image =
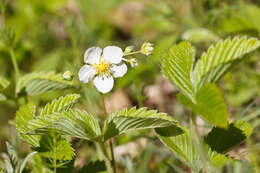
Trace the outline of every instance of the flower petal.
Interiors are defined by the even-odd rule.
[[[101,77],[97,76],[96,78],[95,76],[94,83],[94,84],[99,91],[104,94],[105,93],[106,93],[112,90],[114,84],[114,80],[113,77],[109,76],[110,77],[103,76]]]
[[[117,64],[121,62],[122,58],[124,53],[123,53],[122,49],[116,46],[108,46],[106,47],[105,47],[103,51],[104,59],[109,62],[112,63]]]
[[[96,71],[93,66],[88,65],[84,65],[79,71],[78,76],[79,76],[79,80],[83,82],[83,83],[87,83],[93,78],[96,73]]]
[[[123,76],[124,76],[127,71],[127,66],[124,62],[123,64],[117,65],[113,65],[111,68],[111,72],[112,72],[114,77],[119,78]]]
[[[92,47],[88,49],[87,49],[84,54],[84,62],[87,63],[91,64],[98,63],[101,56],[102,50],[100,47]]]

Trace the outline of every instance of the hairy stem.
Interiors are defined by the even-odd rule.
[[[111,138],[109,141],[110,150],[112,159],[113,171],[115,173],[117,173],[116,166],[116,164],[114,154],[113,141]],[[104,113],[104,117],[107,118],[108,114],[107,116],[107,111],[104,99],[104,95],[101,95],[101,99],[103,107]]]
[[[101,99],[104,113],[104,117],[107,118],[107,111],[104,98],[104,95],[101,95]]]
[[[109,157],[109,155],[108,154],[105,146],[104,143],[103,143],[99,142],[101,143],[96,143],[95,142],[98,153],[98,155],[100,160],[104,160],[105,162],[106,167],[107,171],[107,173],[113,173],[113,171]]]
[[[17,78],[18,80],[20,74],[18,66],[15,55],[13,48],[9,48],[9,51],[12,62],[14,68],[15,74],[15,81],[17,81]]]

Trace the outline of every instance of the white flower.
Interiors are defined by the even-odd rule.
[[[86,64],[80,69],[78,74],[79,78],[79,80],[85,83],[88,83],[93,77],[94,79],[94,84],[98,90],[102,93],[106,93],[110,91],[113,87],[114,83],[114,81],[113,77],[118,78],[123,76],[127,71],[127,67],[125,63],[122,63],[123,52],[121,48],[114,46],[108,46],[103,49],[103,53],[102,54],[102,49],[98,47],[92,47],[86,50],[85,54],[84,55],[84,61]]]
[[[143,43],[143,44],[141,48],[141,53],[147,56],[151,54],[152,53],[154,48],[153,49],[153,44],[148,42],[147,42]]]

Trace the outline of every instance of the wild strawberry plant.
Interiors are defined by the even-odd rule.
[[[137,59],[127,57],[140,53],[148,56],[153,52],[152,43],[145,42],[138,51],[133,51],[133,47],[127,47],[123,52],[121,48],[114,46],[108,46],[103,49],[96,47],[88,48],[84,55],[84,64],[75,76],[70,70],[62,74],[51,72],[35,72],[23,75],[19,71],[11,45],[9,48],[15,71],[14,84],[0,76],[0,83],[3,91],[0,95],[0,99],[12,98],[16,102],[21,98],[24,102],[16,112],[15,125],[21,138],[29,143],[33,152],[26,157],[25,161],[18,164],[18,158],[10,145],[7,144],[9,154],[3,154],[6,166],[4,172],[22,172],[28,159],[32,157],[39,157],[48,169],[49,172],[56,172],[58,167],[63,167],[77,156],[71,144],[71,140],[76,138],[93,143],[96,149],[96,157],[106,165],[105,172],[117,173],[117,165],[114,153],[114,142],[118,136],[134,131],[146,129],[154,129],[156,135],[166,147],[170,149],[175,155],[195,172],[218,172],[227,162],[236,162],[226,153],[251,136],[252,126],[244,121],[229,121],[229,111],[223,95],[217,84],[218,80],[234,66],[252,52],[260,47],[260,42],[257,38],[235,37],[233,38],[219,41],[216,45],[213,45],[196,60],[196,49],[189,42],[185,41],[173,46],[161,54],[161,68],[163,73],[179,90],[178,98],[182,105],[190,110],[190,123],[186,124],[175,120],[174,116],[144,107],[119,110],[108,115],[104,98],[104,94],[109,92],[113,89],[114,79],[123,77],[127,72],[129,66],[134,67],[138,65]],[[83,87],[90,84],[85,83],[93,83],[100,93],[100,97],[103,108],[103,118],[99,119],[96,115],[74,106],[82,96],[78,93],[70,93],[55,99],[42,107],[30,100],[26,100],[26,96],[31,96],[57,90],[64,91],[71,88],[76,88],[80,86],[80,82],[84,83]],[[198,133],[196,121],[198,115],[212,128],[205,136]]]

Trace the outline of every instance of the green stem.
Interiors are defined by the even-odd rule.
[[[113,168],[113,172],[116,173],[117,173],[116,166],[116,164],[114,154],[113,141],[111,138],[109,141],[110,150],[112,159]],[[107,116],[108,116],[106,107],[104,99],[104,95],[101,95],[101,99],[104,112],[104,117],[107,118]]]
[[[127,56],[137,54],[142,52],[140,50],[138,51],[127,53],[125,53],[124,56]]]
[[[18,80],[20,74],[18,66],[15,55],[13,48],[9,48],[9,51],[11,58],[15,73],[15,81],[17,81],[17,78]]]
[[[100,160],[104,160],[105,162],[106,167],[107,171],[107,173],[113,173],[112,165],[111,164],[106,148],[103,142],[102,144],[101,142],[99,143],[95,143],[97,148],[98,154]]]

